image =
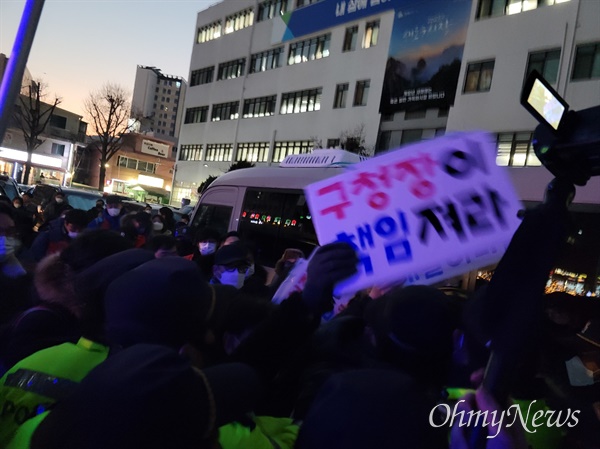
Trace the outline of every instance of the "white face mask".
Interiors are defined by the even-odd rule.
[[[221,275],[220,282],[225,285],[229,285],[233,286],[238,289],[239,289],[243,286],[245,278],[245,273],[241,273],[237,270],[232,271],[224,271]]]
[[[107,212],[110,216],[114,217],[119,215],[120,211],[120,209],[118,208],[107,208]]]
[[[68,232],[68,236],[72,239],[76,238],[79,234],[79,232]]]
[[[0,262],[4,262],[7,258],[17,252],[20,246],[20,241],[14,237],[0,236]]]
[[[153,229],[156,231],[160,231],[162,230],[164,226],[163,223],[158,222],[154,222],[153,225]]]
[[[206,256],[204,255],[209,255],[215,253],[216,249],[216,243],[210,242],[200,242],[198,246],[201,255]]]
[[[146,214],[150,214],[153,212],[150,210],[144,210],[144,212],[148,213]]]
[[[21,207],[22,206],[18,203],[16,203],[12,206],[17,209]]]
[[[249,268],[247,270],[245,274],[245,278],[249,278],[250,277],[255,273],[255,265],[253,264],[251,264]]]
[[[577,356],[576,356],[566,361],[565,362],[567,372],[571,386],[586,386],[594,384],[594,375],[592,371],[586,368],[581,359]]]
[[[64,201],[63,200],[62,198],[55,198],[56,203],[60,204]]]

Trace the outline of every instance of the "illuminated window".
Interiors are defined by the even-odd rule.
[[[535,154],[531,141],[532,139],[532,133],[528,132],[522,132],[520,133],[499,133],[497,137],[497,151],[496,164],[500,166],[539,166],[541,163]]]
[[[481,18],[515,14],[545,6],[550,6],[556,4],[563,3],[570,0],[479,0],[476,17]]]
[[[362,47],[365,48],[369,48],[374,46],[377,44],[380,24],[379,20],[375,21],[369,22],[366,25],[365,34]]]
[[[324,35],[290,44],[288,59],[288,65],[298,64],[312,60],[324,58],[329,56],[329,49],[331,34],[329,33]]]
[[[292,114],[301,113],[320,110],[320,105],[322,93],[322,88],[316,88],[307,90],[285,93],[282,94],[280,109],[280,114]]]
[[[284,46],[258,53],[251,55],[251,60],[250,64],[249,73],[253,73],[262,72],[276,68],[281,67],[282,61],[282,55],[284,50]]]
[[[244,100],[243,113],[242,117],[244,118],[261,117],[274,115],[275,109],[276,99],[276,95],[271,95],[273,96],[268,96]]]
[[[268,158],[269,146],[269,142],[254,142],[250,143],[238,143],[237,148],[236,157],[236,161],[261,162],[267,162]]]
[[[232,155],[233,146],[231,143],[223,144],[208,144],[206,150],[206,154],[205,161],[231,161]]]
[[[287,0],[267,0],[260,3],[258,7],[257,22],[271,19],[277,15],[283,15],[287,10]]]
[[[205,26],[198,29],[197,36],[197,43],[201,43],[209,41],[215,39],[219,38],[221,35],[221,29],[222,25],[220,20]]]
[[[494,67],[494,60],[486,61],[468,64],[464,92],[482,92],[489,91],[491,86],[492,78]]]
[[[248,8],[248,9],[238,12],[232,15],[226,17],[225,22],[225,34],[229,34],[253,25],[254,13],[253,8]]]
[[[217,80],[223,80],[236,78],[244,75],[246,58],[241,58],[243,59],[238,59],[219,64],[218,69]]]
[[[218,104],[213,105],[211,117],[211,121],[234,120],[238,118],[239,114],[239,100],[234,102],[230,102]]]
[[[308,140],[309,141],[285,141],[275,142],[274,152],[273,157],[273,162],[280,162],[284,160],[286,156],[293,154],[299,154],[308,153],[312,150],[314,145],[312,141]]]

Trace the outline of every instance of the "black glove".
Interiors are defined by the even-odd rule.
[[[335,242],[318,248],[309,263],[307,270],[307,280],[302,294],[303,300],[312,311],[321,314],[332,309],[332,298],[334,286],[339,282],[352,276],[357,273],[358,256],[352,246],[345,242]]]

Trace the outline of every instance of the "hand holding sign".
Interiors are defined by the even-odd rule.
[[[404,280],[406,284],[431,284],[498,261],[519,224],[516,212],[522,208],[506,172],[495,164],[496,146],[489,134],[481,132],[459,133],[408,146],[362,162],[343,174],[308,186],[305,191],[320,244],[338,241],[348,242],[357,252],[360,260],[359,276],[340,284],[336,289],[336,294],[356,291],[366,287]]]

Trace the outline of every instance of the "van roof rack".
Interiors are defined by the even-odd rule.
[[[342,149],[335,148],[333,149],[313,149],[311,153],[295,154],[289,155],[278,165],[281,167],[341,167],[360,162],[368,159],[368,157],[359,155]]]

